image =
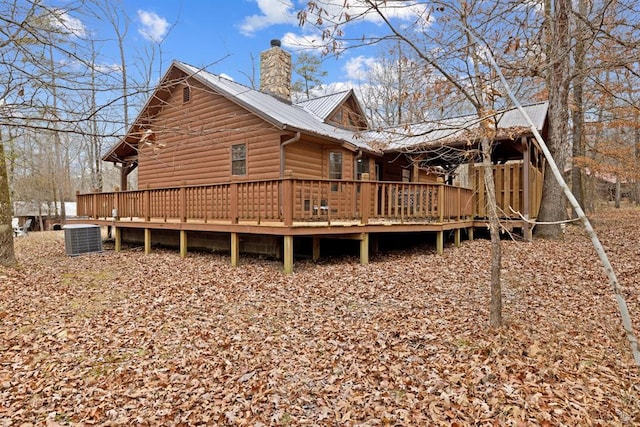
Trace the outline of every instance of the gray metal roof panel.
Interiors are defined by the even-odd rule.
[[[178,61],[175,63],[186,72],[240,103],[244,106],[282,129],[289,129],[327,137],[351,144],[361,149],[372,150],[361,138],[356,138],[354,132],[336,127],[325,123],[315,115],[307,111],[302,107],[285,102],[274,97],[230,80]]]
[[[315,115],[322,120],[326,121],[331,113],[351,94],[351,90],[344,91],[324,96],[299,102],[296,104]]]

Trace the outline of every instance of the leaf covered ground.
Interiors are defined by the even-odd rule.
[[[65,256],[63,232],[32,233],[15,241],[20,267],[0,270],[0,425],[323,425],[338,426],[507,425],[640,425],[640,369],[634,366],[612,292],[589,240],[578,226],[568,226],[565,241],[504,242],[503,281],[505,328],[489,329],[489,241],[478,239],[456,248],[450,245],[440,257],[429,246],[380,254],[364,267],[354,257],[313,263],[297,260],[294,274],[283,275],[280,262],[246,258],[238,269],[229,267],[229,256],[191,253],[183,260],[175,250],[158,251],[146,256],[137,249],[72,257]],[[637,237],[639,210],[631,208],[600,213],[593,221],[619,276],[636,329],[640,327],[640,242]]]

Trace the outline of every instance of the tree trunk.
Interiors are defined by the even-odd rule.
[[[499,219],[496,199],[495,184],[491,159],[491,148],[492,140],[484,136],[481,142],[483,157],[483,171],[488,213],[489,215],[489,224],[491,243],[491,283],[490,287],[491,291],[490,304],[490,325],[493,327],[498,327],[502,325],[502,304],[501,281],[501,246],[499,228]]]
[[[575,105],[572,116],[573,127],[572,150],[573,157],[572,168],[572,192],[580,206],[584,209],[585,191],[582,169],[578,163],[585,155],[584,132],[584,121],[585,123],[583,100],[583,92],[585,77],[585,45],[586,29],[583,19],[586,19],[587,12],[587,0],[579,0],[578,5],[578,12],[582,18],[577,19],[576,28],[576,39],[574,53],[574,67],[576,76],[573,83],[573,96]],[[574,209],[574,219],[577,215]]]
[[[4,147],[1,134],[0,137],[0,265],[12,267],[16,265],[16,261],[14,249],[13,234],[13,230],[11,225],[12,213],[10,193],[6,162],[4,151]]]
[[[547,57],[550,62],[547,81],[549,96],[549,127],[548,148],[560,170],[564,170],[564,163],[563,149],[567,149],[569,116],[568,107],[568,100],[570,79],[569,72],[569,56],[571,45],[571,40],[569,36],[568,14],[571,6],[569,0],[556,0],[554,2],[555,9],[551,10],[551,1],[547,1],[548,5],[546,20],[547,30]],[[541,222],[550,222],[554,224],[538,224],[533,231],[537,237],[553,239],[560,239],[563,235],[559,221],[566,219],[565,201],[561,188],[548,167],[544,174],[543,192],[539,214],[537,220]]]

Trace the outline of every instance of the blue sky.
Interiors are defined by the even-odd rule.
[[[135,50],[140,52],[162,40],[162,69],[165,70],[172,60],[176,59],[197,66],[206,66],[209,71],[227,76],[243,84],[250,84],[247,76],[252,74],[252,55],[255,60],[256,78],[258,74],[259,53],[268,48],[271,39],[281,39],[284,47],[296,57],[296,53],[315,40],[321,39],[317,31],[308,27],[300,28],[295,12],[306,6],[306,0],[186,0],[179,1],[159,0],[123,0],[119,5],[133,21],[126,39],[129,53]],[[337,60],[334,56],[324,57],[323,69],[329,73],[325,80],[328,92],[343,89],[366,75],[366,69],[374,62],[375,48],[346,50]],[[355,35],[365,33],[369,35],[384,29],[379,22],[369,18],[358,23],[350,24],[348,29]],[[102,39],[112,33],[107,22],[80,18],[87,31],[98,34]],[[101,51],[103,62],[118,64],[118,54],[113,43]],[[343,0],[335,0],[336,8],[342,8]],[[403,13],[412,13],[408,8]]]

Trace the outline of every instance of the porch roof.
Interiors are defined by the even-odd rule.
[[[397,151],[429,146],[465,144],[476,139],[476,133],[479,127],[480,121],[477,115],[467,115],[458,117],[394,127],[364,133],[362,137],[372,145],[378,144],[384,147],[384,151]],[[520,111],[515,108],[500,111],[495,114],[497,128],[498,132],[497,139],[509,139],[531,133],[530,125]],[[530,118],[538,131],[542,132],[545,126],[548,108],[548,102],[543,102],[522,107]]]

